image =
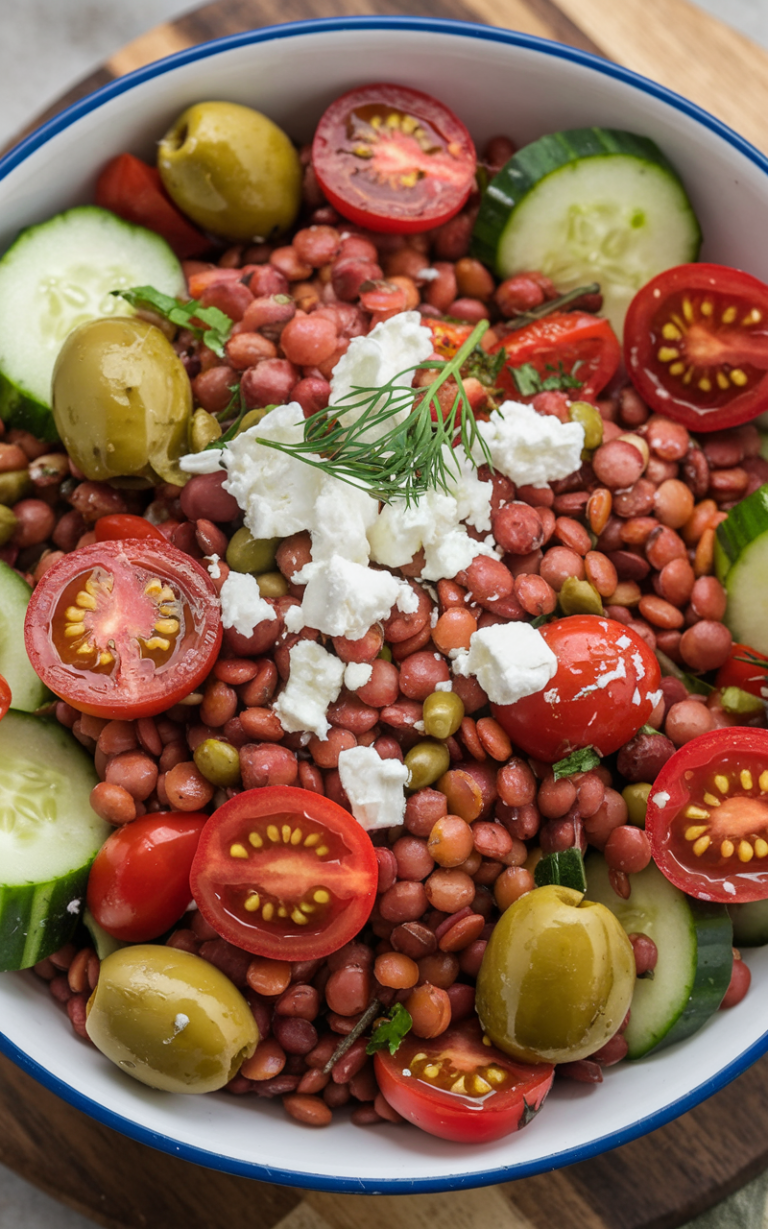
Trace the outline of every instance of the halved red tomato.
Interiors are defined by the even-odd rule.
[[[510,705],[492,705],[492,712],[516,745],[537,759],[553,763],[574,751],[592,745],[600,756],[611,754],[630,740],[647,721],[660,697],[660,669],[656,658],[641,637],[617,621],[595,615],[571,615],[540,627],[540,633],[557,658],[557,671],[545,688]]]
[[[607,319],[586,312],[571,311],[553,313],[539,320],[515,330],[501,340],[490,352],[495,353],[502,349],[507,353],[507,363],[498,377],[498,385],[515,401],[525,400],[507,367],[518,367],[530,363],[543,380],[562,374],[569,375],[580,382],[580,387],[573,387],[571,394],[574,400],[595,398],[615,375],[621,360],[621,346]]]
[[[354,818],[333,801],[310,791],[286,786],[247,790],[222,805],[206,823],[192,867],[190,880],[193,896],[203,916],[231,943],[261,956],[293,961],[325,957],[355,936],[367,920],[374,903],[378,880],[378,864],[370,837]]]
[[[648,799],[646,825],[655,862],[667,878],[686,893],[704,900],[732,903],[768,898],[768,730],[734,727],[711,731],[688,742],[667,761],[655,781]]]
[[[624,349],[627,371],[638,392],[654,410],[697,431],[709,431],[741,424],[768,408],[768,286],[751,275],[722,265],[698,263],[677,266],[656,276],[641,289],[630,304],[625,321]]]
[[[469,132],[448,107],[423,92],[394,84],[373,84],[350,91],[331,104],[319,122],[312,146],[312,164],[321,189],[336,210],[351,221],[375,231],[413,233],[441,225],[461,209],[474,185],[476,154]]]
[[[149,539],[162,542],[167,540],[157,527],[144,517],[128,514],[113,514],[100,517],[94,524],[94,533],[96,542],[113,541],[120,541],[131,538]]]
[[[526,1125],[540,1108],[553,1082],[554,1068],[550,1063],[531,1064],[515,1061],[491,1045],[485,1045],[479,1022],[473,1018],[451,1027],[436,1038],[427,1041],[408,1033],[393,1056],[385,1049],[374,1055],[375,1072],[382,1093],[389,1104],[410,1122],[431,1134],[462,1143],[487,1143],[509,1134]]]
[[[764,701],[768,701],[768,657],[743,644],[733,643],[729,658],[718,671],[715,681],[716,688],[722,691],[729,687],[736,687]]]
[[[210,250],[211,242],[185,218],[166,194],[157,169],[129,153],[123,153],[110,160],[100,174],[96,184],[95,203],[128,221],[151,229],[165,239],[180,258],[198,256]]]
[[[118,940],[139,943],[158,938],[179,919],[191,901],[189,874],[192,862],[207,815],[187,812],[158,812],[142,816],[111,833],[97,854],[89,874],[87,904],[97,923],[109,934]]]
[[[80,711],[102,717],[131,719],[164,711],[192,691],[207,675],[217,654],[222,636],[219,601],[213,583],[204,568],[189,556],[165,542],[131,539],[93,543],[69,553],[45,573],[32,594],[25,619],[25,645],[35,671],[52,691]]]
[[[4,716],[10,707],[12,700],[11,690],[7,682],[3,676],[0,676],[0,720]]]

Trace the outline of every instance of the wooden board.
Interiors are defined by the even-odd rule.
[[[107,1229],[285,1229],[419,1229],[448,1225],[460,1229],[674,1229],[740,1187],[768,1165],[768,1057],[706,1103],[649,1136],[593,1160],[557,1172],[477,1191],[415,1196],[364,1197],[295,1191],[211,1172],[119,1136],[72,1109],[0,1056],[0,1161]],[[560,40],[626,65],[695,100],[768,152],[768,54],[683,0],[331,0],[219,0],[134,40],[59,102],[47,115],[127,71],[209,38],[284,21],[335,14],[406,14],[480,21]]]

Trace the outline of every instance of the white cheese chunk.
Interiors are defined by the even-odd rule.
[[[205,474],[218,472],[221,468],[222,449],[205,449],[200,452],[186,455],[180,458],[179,465],[182,471],[193,475],[198,474]]]
[[[506,400],[487,422],[479,422],[476,427],[489,449],[495,469],[509,477],[518,485],[542,486],[551,481],[566,477],[580,467],[584,440],[584,428],[578,423],[563,423],[553,415],[538,414],[531,406]],[[472,453],[479,465],[485,460],[481,446],[476,442]]]
[[[423,324],[420,312],[411,311],[400,313],[376,325],[368,335],[353,338],[348,349],[335,366],[331,380],[330,406],[350,406],[339,416],[344,426],[355,422],[360,415],[355,406],[369,403],[371,392],[356,393],[355,389],[381,388],[399,376],[398,385],[406,389],[411,387],[416,364],[426,360],[433,353],[434,345],[431,330]],[[374,440],[406,418],[413,404],[413,395],[403,395],[403,409],[378,428],[370,428],[360,438]],[[384,403],[379,399],[376,409]]]
[[[539,632],[526,623],[513,622],[482,628],[472,634],[469,650],[460,650],[454,662],[453,673],[464,676],[474,675],[493,703],[511,704],[526,696],[542,690],[557,671],[557,658]]]
[[[369,663],[359,663],[351,662],[347,664],[344,674],[344,684],[347,689],[351,691],[355,691],[369,682],[373,672],[373,666]]]
[[[373,747],[358,746],[342,751],[339,756],[338,769],[342,786],[348,796],[354,817],[367,831],[383,828],[388,828],[402,824],[405,811],[405,799],[404,788],[408,781],[409,771],[403,763],[396,759],[382,760]]]
[[[286,686],[273,705],[273,709],[286,732],[308,731],[316,734],[320,739],[325,739],[330,727],[326,715],[328,706],[337,699],[341,689],[344,673],[344,663],[329,653],[320,644],[303,639],[291,648],[289,654],[290,671]]]
[[[276,613],[273,607],[261,596],[256,578],[252,574],[234,572],[232,569],[223,584],[220,593],[222,624],[224,628],[233,628],[242,636],[249,636],[259,623],[276,619]]]
[[[328,562],[310,563],[295,578],[298,583],[306,583],[302,604],[302,610],[306,625],[332,636],[343,636],[353,640],[361,638],[375,622],[385,619],[396,604],[399,609],[413,612],[418,606],[418,598],[407,583],[388,572],[373,570],[335,554]]]

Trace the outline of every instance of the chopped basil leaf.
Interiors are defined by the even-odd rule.
[[[495,386],[505,362],[506,355],[503,349],[492,355],[485,350],[478,344],[468,357],[462,369],[462,376],[466,378],[473,377],[486,387],[495,392],[499,391]]]
[[[391,1055],[395,1054],[405,1036],[410,1030],[412,1026],[412,1018],[401,1002],[394,1005],[389,1014],[378,1026],[373,1033],[366,1047],[366,1054],[371,1055],[380,1050],[388,1048]]]
[[[555,780],[577,773],[588,771],[600,765],[600,758],[591,746],[574,751],[567,757],[553,764],[553,772]]]
[[[575,377],[572,372],[566,372],[561,361],[556,368],[548,364],[544,368],[554,374],[543,377],[531,363],[525,363],[518,367],[508,366],[518,392],[522,396],[532,396],[544,391],[560,391],[568,389],[577,389],[582,387],[582,382]]]
[[[173,324],[189,330],[220,357],[224,357],[224,347],[234,323],[226,314],[215,307],[206,307],[194,299],[182,303],[150,286],[142,286],[127,290],[111,291],[113,295],[125,299],[131,306],[149,308]]]

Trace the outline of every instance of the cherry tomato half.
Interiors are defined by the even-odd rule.
[[[212,582],[203,566],[166,542],[131,539],[93,543],[69,553],[45,573],[32,594],[25,620],[25,645],[34,669],[52,691],[80,711],[102,717],[131,719],[164,711],[193,690],[209,672],[221,643],[220,605]]]
[[[11,706],[12,698],[10,687],[4,677],[0,675],[0,720],[3,717]]]
[[[638,635],[617,621],[594,615],[573,615],[542,626],[539,631],[559,661],[556,673],[545,688],[510,705],[492,705],[493,713],[515,744],[537,759],[553,763],[578,749],[592,745],[600,756],[619,750],[646,723],[660,696],[660,669],[654,654]]]
[[[260,956],[292,961],[325,957],[355,936],[367,920],[374,902],[378,879],[378,862],[369,836],[347,811],[323,796],[302,789],[277,786],[245,791],[222,805],[207,822],[191,871],[192,894],[203,916],[229,941]]]
[[[683,891],[701,899],[730,903],[768,898],[768,731],[741,727],[714,730],[689,741],[667,761],[655,781],[648,799],[646,826],[654,860],[665,876]]]
[[[128,221],[149,228],[164,238],[181,259],[205,254],[211,247],[210,241],[187,220],[165,193],[158,170],[129,153],[123,153],[110,160],[101,172],[96,184],[95,203]]]
[[[745,645],[734,642],[729,658],[718,671],[715,681],[716,688],[722,691],[729,687],[736,687],[764,701],[768,701],[768,657]]]
[[[462,1143],[487,1143],[509,1134],[526,1125],[540,1108],[553,1082],[554,1068],[550,1063],[532,1064],[515,1061],[494,1047],[485,1044],[478,1020],[472,1019],[451,1027],[430,1041],[407,1034],[394,1055],[383,1049],[374,1055],[375,1072],[381,1090],[388,1103],[409,1121],[430,1134]]]
[[[739,270],[712,264],[685,264],[666,271],[649,281],[632,300],[626,317],[624,349],[627,372],[638,391],[652,409],[697,431],[709,431],[739,425],[768,408],[768,285]]]
[[[572,398],[595,398],[615,375],[621,360],[621,347],[609,322],[604,318],[581,311],[557,312],[513,331],[496,345],[491,352],[506,351],[508,366],[515,368],[530,363],[544,380],[561,374],[570,375],[582,386],[572,388]],[[527,400],[520,393],[513,377],[505,365],[498,378],[498,385],[515,401]]]
[[[312,147],[312,163],[318,182],[329,201],[343,217],[378,232],[415,233],[440,225],[460,211],[474,184],[476,153],[467,129],[445,105],[420,91],[393,84],[373,84],[350,91],[333,102],[319,121]]]
[[[167,540],[157,527],[144,517],[128,514],[114,514],[101,517],[95,522],[94,527],[95,540],[99,542],[112,541],[120,541],[131,538],[149,539],[162,542]]]
[[[208,817],[202,813],[157,812],[143,816],[111,833],[97,854],[90,871],[87,893],[87,905],[99,925],[115,939],[138,943],[158,938],[179,919],[191,901],[189,873],[201,833]]]

